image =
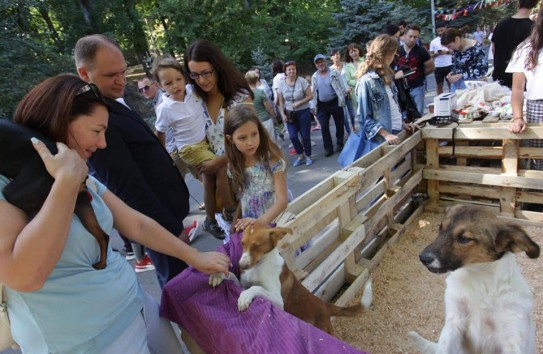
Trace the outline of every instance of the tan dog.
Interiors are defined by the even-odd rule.
[[[286,228],[271,228],[258,224],[247,227],[244,231],[242,239],[243,252],[239,264],[241,271],[240,280],[242,287],[247,289],[242,292],[238,301],[238,307],[240,311],[246,310],[257,295],[268,299],[277,306],[289,313],[331,334],[334,333],[330,318],[332,316],[353,316],[359,314],[371,306],[372,298],[371,280],[366,283],[363,296],[359,304],[345,308],[324,302],[306,289],[303,285],[288,268],[277,247],[279,240],[292,231]]]
[[[466,353],[535,354],[535,327],[532,320],[533,303],[531,291],[517,264],[514,252],[524,252],[531,258],[538,258],[540,251],[539,245],[533,242],[523,229],[514,223],[501,220],[489,210],[473,205],[456,205],[447,211],[445,218],[440,225],[437,239],[423,250],[419,257],[421,261],[431,272],[438,273],[452,272],[446,279],[445,304],[445,322],[438,343],[428,341],[415,332],[409,332],[413,345],[423,353]]]

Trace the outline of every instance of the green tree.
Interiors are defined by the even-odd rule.
[[[331,38],[329,46],[333,49],[341,49],[350,43],[358,43],[364,50],[366,43],[380,33],[387,23],[398,23],[401,19],[409,23],[414,22],[424,27],[428,25],[430,21],[430,9],[421,8],[413,8],[405,6],[400,2],[380,0],[341,0],[341,11],[333,14],[333,18],[337,21],[333,32],[337,34]],[[423,30],[423,37],[427,31]]]

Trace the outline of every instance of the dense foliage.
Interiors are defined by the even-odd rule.
[[[147,63],[151,57],[165,53],[171,53],[181,58],[187,46],[196,38],[206,38],[214,41],[242,71],[258,64],[269,79],[269,64],[274,58],[293,59],[300,63],[302,73],[313,71],[312,58],[317,52],[326,53],[331,49],[338,49],[353,41],[363,44],[377,34],[387,22],[396,22],[401,19],[424,25],[423,37],[431,38],[431,15],[428,0],[174,0],[0,0],[0,25],[2,29],[0,36],[0,76],[0,115],[11,115],[16,104],[28,89],[45,78],[61,72],[74,71],[72,53],[75,42],[82,36],[91,33],[103,33],[113,36],[122,46],[129,65],[141,68],[140,64]],[[453,3],[449,0],[435,0],[441,3]]]

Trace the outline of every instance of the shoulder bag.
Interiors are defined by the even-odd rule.
[[[372,139],[368,140],[365,133],[366,123],[365,121],[364,123],[357,132],[351,132],[337,160],[337,161],[342,167],[346,167],[375,148],[379,146],[381,143],[374,142]]]
[[[10,348],[14,349],[18,349],[18,345],[13,339],[11,332],[10,322],[7,310],[7,304],[5,300],[4,287],[1,283],[0,285],[0,351]]]
[[[296,112],[292,110],[287,110],[285,107],[285,114],[287,118],[287,123],[293,124],[296,120]],[[296,77],[294,85],[291,91],[291,99],[293,103],[294,101],[294,93],[298,77]],[[286,84],[286,79],[285,82]]]

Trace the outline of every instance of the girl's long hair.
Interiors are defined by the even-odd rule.
[[[541,7],[537,15],[533,29],[531,34],[528,40],[531,46],[530,52],[529,52],[525,62],[525,66],[527,70],[533,70],[537,67],[538,63],[538,58],[540,50],[543,48],[543,7]],[[518,46],[520,48],[524,43]]]
[[[389,56],[396,52],[398,48],[397,40],[392,36],[385,34],[381,34],[372,41],[367,54],[366,59],[360,66],[356,73],[356,77],[360,78],[367,72],[372,69],[378,74],[380,78],[384,80],[386,85],[391,85],[391,78],[394,74],[386,60]]]
[[[239,104],[232,108],[225,119],[224,123],[225,145],[225,151],[229,164],[229,169],[233,177],[233,187],[235,193],[243,193],[245,188],[246,178],[244,171],[245,167],[245,159],[243,155],[230,140],[227,135],[232,138],[235,131],[247,122],[252,122],[257,126],[260,137],[260,143],[257,149],[256,154],[257,159],[262,163],[267,173],[271,175],[271,165],[279,160],[283,158],[282,153],[277,144],[272,141],[267,131],[261,123],[252,104]]]

